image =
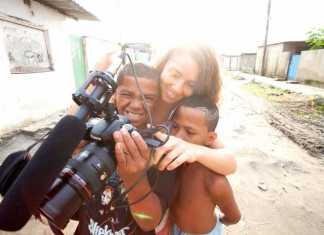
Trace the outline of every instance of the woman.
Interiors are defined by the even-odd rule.
[[[180,47],[172,49],[165,54],[155,67],[160,71],[160,98],[156,109],[153,114],[153,119],[155,123],[160,123],[166,121],[171,111],[183,98],[191,96],[193,94],[205,95],[210,98],[216,103],[219,103],[221,88],[221,80],[218,63],[215,55],[212,49],[203,45],[195,45],[191,47]],[[236,162],[234,157],[228,149],[226,149],[218,137],[213,148],[209,148],[188,143],[175,137],[171,137],[167,143],[156,150],[155,159],[159,159],[164,156],[159,165],[159,170],[173,170],[185,162],[198,162],[212,170],[220,174],[227,175],[233,173],[236,168]],[[122,143],[123,149],[120,157],[123,158],[123,153],[134,154],[140,154],[140,152],[147,151],[147,146],[137,138],[130,140],[128,133],[117,133],[116,142]],[[103,69],[104,62],[96,67]],[[163,138],[163,134],[158,137]]]

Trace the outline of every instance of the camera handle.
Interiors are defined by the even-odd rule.
[[[113,93],[115,92],[117,85],[113,78],[113,75],[108,72],[94,71],[90,73],[88,80],[72,95],[73,100],[79,105],[79,109],[75,115],[78,118],[83,121],[87,121],[91,117],[98,116],[102,113],[110,99]],[[89,90],[91,90],[89,95]]]

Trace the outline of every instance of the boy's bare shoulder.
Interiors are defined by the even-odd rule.
[[[206,167],[199,163],[190,163],[191,167],[185,172],[186,177],[196,177],[198,175],[202,176],[197,178],[204,181],[203,183],[208,190],[217,191],[218,193],[222,193],[223,189],[225,189],[231,187],[228,180],[227,179],[224,175],[218,174],[210,170]]]
[[[222,198],[228,194],[231,190],[231,188],[230,184],[228,180],[224,175],[218,174],[206,168],[205,170],[206,178],[205,176],[206,182],[205,180],[205,185],[211,196],[216,199],[217,198],[221,199]]]

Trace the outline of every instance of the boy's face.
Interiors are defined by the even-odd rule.
[[[211,146],[216,138],[216,133],[208,130],[205,113],[202,109],[189,107],[180,106],[176,112],[174,119],[174,126],[172,130],[172,135],[173,135],[181,139],[194,144],[207,146]]]
[[[118,85],[116,92],[115,100],[115,104],[119,114],[126,116],[130,121],[135,128],[145,128],[148,121],[148,116],[144,108],[143,101],[140,92],[137,88],[135,78],[131,76],[124,76],[120,83]],[[147,102],[148,108],[152,111],[153,107],[157,100],[159,95],[159,86],[158,81],[148,79],[140,77],[138,79],[139,85],[142,90]]]

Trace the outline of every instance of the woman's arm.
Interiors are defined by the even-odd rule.
[[[196,156],[196,162],[200,163],[211,170],[217,173],[224,175],[228,175],[234,173],[236,170],[237,165],[236,164],[236,160],[234,156],[228,148],[224,147],[224,148],[217,149],[201,146],[197,146],[202,149],[201,150],[201,154]]]
[[[159,164],[159,169],[162,170],[166,169],[169,170],[173,170],[185,162],[191,163],[196,162],[200,163],[211,170],[219,174],[228,175],[234,173],[236,169],[236,161],[234,156],[231,151],[222,144],[219,140],[214,143],[212,148],[204,146],[189,143],[174,136],[170,136],[170,138],[166,144],[157,149],[155,156],[157,160],[163,158]],[[161,139],[166,137],[159,133],[157,137]]]

